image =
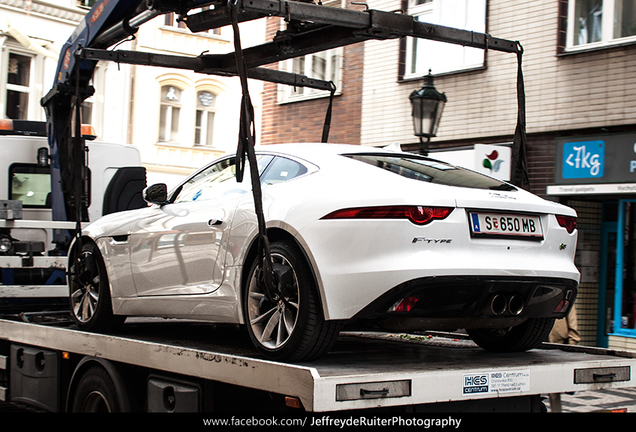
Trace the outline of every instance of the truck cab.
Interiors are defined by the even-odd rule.
[[[10,120],[0,120],[0,310],[11,309],[12,305],[24,309],[26,303],[40,303],[34,299],[46,298],[48,303],[64,303],[68,294],[66,287],[65,265],[66,245],[55,240],[62,233],[72,231],[76,222],[53,221],[51,197],[51,161],[47,136],[47,126],[45,122]],[[145,168],[141,165],[140,151],[131,145],[95,141],[90,128],[85,128],[84,137],[88,139],[86,156],[89,175],[85,188],[89,188],[88,222],[109,213],[146,206],[141,193],[146,184]]]

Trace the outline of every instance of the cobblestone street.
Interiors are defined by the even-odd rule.
[[[562,413],[586,413],[604,411],[618,410],[622,409],[629,413],[636,413],[636,388],[618,388],[614,389],[604,389],[596,391],[590,391],[576,392],[573,394],[561,394]],[[552,412],[549,400],[546,396],[545,404],[549,411]]]

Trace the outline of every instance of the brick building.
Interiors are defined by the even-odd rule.
[[[273,66],[283,68],[288,65],[287,70],[328,81],[333,80],[337,88],[333,104],[333,119],[329,134],[330,142],[361,144],[360,132],[362,101],[362,89],[364,58],[364,44],[356,44],[332,51],[325,56],[326,67],[316,66],[310,63],[324,59],[314,56],[306,56],[300,60],[291,60],[284,64]],[[262,126],[260,144],[270,144],[288,142],[317,142],[321,140],[323,126],[329,102],[329,93],[302,89],[286,89],[271,83],[264,83],[262,103]],[[280,18],[268,18],[267,22],[266,39],[270,40],[284,24]],[[363,6],[345,5],[339,1],[326,4],[332,6],[336,5],[360,10]],[[299,66],[302,61],[306,67]],[[330,76],[329,70],[334,71]]]

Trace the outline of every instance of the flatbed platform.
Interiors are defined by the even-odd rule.
[[[543,348],[521,353],[501,354],[487,352],[460,335],[447,334],[411,335],[359,332],[343,332],[332,351],[315,362],[288,364],[263,359],[253,348],[246,333],[239,326],[209,324],[157,319],[129,319],[119,332],[107,335],[83,332],[64,324],[39,324],[0,319],[0,335],[4,339],[15,343],[103,358],[167,372],[217,381],[298,398],[306,411],[332,411],[479,400],[620,387],[636,387],[631,371],[636,364],[636,353],[584,347],[572,347],[548,344]]]

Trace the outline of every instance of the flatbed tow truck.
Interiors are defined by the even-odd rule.
[[[25,312],[0,316],[0,401],[48,412],[271,412],[275,411],[336,412],[545,412],[541,394],[636,386],[632,371],[636,364],[635,353],[595,348],[549,345],[523,353],[501,354],[484,352],[460,334],[424,334],[342,333],[334,349],[319,360],[299,364],[274,362],[259,356],[240,327],[171,320],[129,318],[120,331],[112,334],[85,333],[73,327],[66,311],[52,317],[50,313]],[[238,157],[253,158],[253,112],[246,87],[247,77],[334,92],[332,83],[261,67],[285,59],[372,39],[418,37],[517,54],[519,67],[517,92],[519,112],[513,148],[514,169],[513,182],[521,186],[525,180],[525,114],[520,44],[487,35],[423,23],[401,13],[370,10],[359,11],[331,8],[319,4],[283,0],[189,1],[166,0],[126,1],[98,0],[63,48],[54,87],[42,101],[47,113],[53,172],[52,192],[54,221],[74,222],[78,236],[88,200],[83,196],[85,143],[79,130],[81,102],[93,92],[89,84],[96,61],[105,60],[143,65],[183,68],[202,73],[238,76],[244,89]],[[140,25],[164,13],[176,13],[192,32],[231,24],[235,32],[235,53],[188,57],[106,49],[132,36]],[[273,42],[242,50],[237,23],[269,16],[284,17],[289,29],[279,32]],[[327,139],[331,108],[325,119],[323,141]],[[260,203],[259,189],[254,185],[255,204]]]

